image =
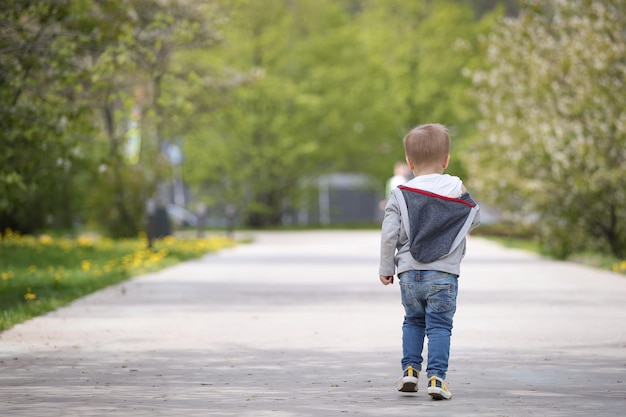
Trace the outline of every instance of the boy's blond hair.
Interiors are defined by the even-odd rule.
[[[440,124],[424,124],[416,127],[409,131],[403,140],[406,156],[414,165],[418,166],[438,164],[446,160],[449,154],[450,146],[450,140],[447,128]]]

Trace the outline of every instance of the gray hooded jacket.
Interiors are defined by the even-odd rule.
[[[466,192],[459,198],[452,198],[405,186],[400,186],[392,191],[385,213],[381,238],[381,257],[379,275],[389,276],[409,270],[436,270],[460,275],[460,263],[465,254],[465,240],[467,233],[480,223],[479,207]]]

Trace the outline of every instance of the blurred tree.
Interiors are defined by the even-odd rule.
[[[85,206],[87,220],[94,219],[114,236],[135,236],[142,227],[145,200],[162,174],[161,145],[178,134],[190,110],[189,101],[176,88],[194,82],[196,66],[173,68],[172,55],[183,49],[195,49],[198,54],[210,49],[219,39],[217,25],[221,18],[215,2],[203,2],[140,0],[129,2],[110,0],[60,0],[55,2],[35,1],[5,1],[0,11],[0,125],[2,129],[0,163],[0,230],[9,227],[28,233],[46,226],[69,227]],[[133,156],[129,150],[129,131],[133,122],[145,140],[134,143]]]
[[[284,213],[297,204],[303,193],[305,182],[327,172],[348,171],[368,174],[379,182],[381,190],[397,159],[403,159],[401,138],[408,129],[418,123],[439,121],[452,126],[455,135],[463,137],[469,134],[476,111],[465,92],[471,82],[460,75],[464,67],[471,66],[478,49],[477,36],[486,32],[488,17],[478,22],[471,10],[455,1],[436,2],[395,0],[388,2],[352,1],[273,0],[265,2],[239,1],[234,4],[224,46],[215,57],[224,66],[241,69],[244,81],[233,95],[225,99],[226,106],[207,116],[205,124],[187,139],[186,178],[195,184],[199,192],[211,194],[217,200],[236,206],[250,225],[277,224]]]
[[[469,80],[460,75],[465,68],[472,68],[480,52],[475,39],[488,28],[491,17],[477,18],[464,1],[280,0],[197,1],[179,0],[60,0],[52,2],[6,0],[0,13],[0,126],[3,130],[0,178],[0,227],[11,226],[29,232],[54,222],[68,226],[82,210],[86,219],[104,226],[113,236],[134,235],[141,227],[145,200],[168,174],[162,150],[167,144],[184,140],[184,175],[204,198],[236,208],[249,225],[275,224],[309,194],[306,185],[324,173],[343,171],[366,173],[377,181],[381,190],[396,160],[402,158],[401,136],[414,124],[439,120],[453,128],[455,149],[472,132],[476,109],[466,95]]]
[[[624,82],[626,73],[626,33],[624,29],[626,2],[621,0],[579,1],[568,0],[559,2],[525,1],[518,19],[504,19],[488,39],[487,68],[472,74],[484,120],[481,125],[482,140],[478,140],[467,160],[475,176],[474,184],[483,198],[537,223],[546,251],[564,258],[576,250],[600,249],[622,258],[626,257],[626,173],[624,166],[626,154],[626,98]]]
[[[495,8],[500,6],[504,7],[507,16],[516,16],[519,11],[519,0],[463,0],[470,5],[477,15],[477,16],[481,16],[491,11]]]
[[[185,145],[189,149],[186,175],[204,194],[209,190],[214,199],[236,208],[247,225],[262,226],[279,223],[283,214],[291,211],[305,192],[302,179],[339,167],[335,156],[343,154],[350,137],[358,136],[362,129],[357,124],[356,116],[346,111],[351,103],[355,114],[359,108],[351,100],[357,62],[364,62],[345,12],[335,2],[306,0],[296,1],[274,0],[266,2],[240,1],[234,7],[224,46],[219,57],[225,66],[241,69],[241,84],[225,102],[225,106],[207,117],[206,125],[189,137]]]
[[[394,150],[385,157],[385,172],[388,177],[394,162],[404,156],[400,139],[393,143],[393,138],[401,138],[411,128],[418,124],[436,122],[450,126],[452,137],[452,160],[448,172],[467,177],[458,154],[463,151],[463,143],[475,132],[475,121],[478,115],[474,100],[468,93],[471,81],[462,74],[480,62],[480,52],[479,37],[486,35],[501,12],[497,10],[478,19],[471,9],[454,1],[431,1],[409,2],[402,0],[394,0],[385,2],[372,2],[364,11],[360,19],[367,45],[369,59],[379,61],[386,71],[384,78],[388,88],[383,98],[387,111],[395,115],[394,133],[387,136],[386,143]]]
[[[77,199],[72,180],[74,173],[81,169],[85,156],[78,151],[81,143],[89,140],[87,134],[90,129],[85,117],[85,109],[76,105],[77,85],[85,75],[83,69],[70,63],[72,55],[80,52],[80,46],[90,34],[72,32],[62,23],[75,20],[74,13],[82,7],[81,2],[60,1],[56,2],[16,1],[4,1],[0,11],[0,132],[0,230],[11,228],[25,232],[31,232],[50,222],[61,227],[68,227],[73,219]]]
[[[172,178],[164,152],[166,146],[178,141],[186,129],[185,121],[194,110],[187,94],[201,84],[198,75],[199,65],[182,66],[175,65],[174,56],[182,51],[192,50],[196,56],[201,55],[219,42],[220,34],[216,23],[220,18],[217,2],[203,2],[138,0],[130,3],[123,3],[117,11],[109,5],[92,14],[102,19],[114,19],[117,38],[101,50],[92,68],[92,78],[98,81],[90,90],[91,96],[99,98],[104,134],[110,152],[105,165],[100,166],[106,173],[101,176],[102,192],[91,199],[89,212],[115,236],[133,236],[142,230],[146,199],[154,196],[156,185]],[[138,155],[129,155],[129,127],[138,123],[140,143],[134,151]],[[118,16],[120,11],[125,15]]]

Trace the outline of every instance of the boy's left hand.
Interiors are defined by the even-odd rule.
[[[382,284],[385,285],[393,284],[394,280],[394,276],[384,276],[380,275],[379,277]]]

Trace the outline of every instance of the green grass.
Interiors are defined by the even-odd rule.
[[[594,252],[584,252],[571,255],[566,260],[609,271],[626,275],[626,260],[622,260],[613,256]],[[497,236],[493,236],[486,234],[481,234],[480,236],[497,242],[506,247],[520,249],[544,255],[540,243],[528,238],[521,238]]]
[[[580,253],[570,256],[568,260],[580,263],[594,267],[608,270],[626,275],[626,260],[621,260],[612,256],[590,252],[583,252],[585,253]]]
[[[200,239],[183,239],[167,238],[157,241],[151,251],[146,248],[146,240],[142,238],[120,240],[83,236],[74,239],[44,235],[38,237],[17,235],[8,231],[0,241],[0,332],[16,324],[68,304],[78,298],[110,285],[115,284],[137,275],[158,270],[185,260],[192,259],[234,244],[230,238],[216,236]]]

